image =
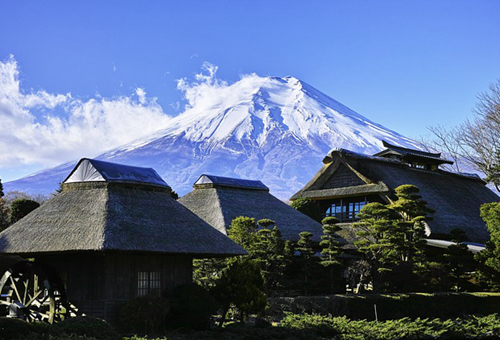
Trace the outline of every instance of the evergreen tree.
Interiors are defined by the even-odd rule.
[[[474,256],[468,249],[467,245],[463,243],[467,238],[465,232],[460,229],[455,229],[450,232],[452,238],[451,240],[455,244],[450,245],[443,256],[443,262],[448,272],[449,279],[451,282],[451,289],[457,291],[465,291],[470,285],[469,281],[471,278],[470,272],[472,272],[475,268]]]
[[[284,286],[284,275],[287,264],[287,259],[285,255],[285,243],[278,227],[274,226],[272,230],[268,228],[275,223],[271,220],[259,220],[258,224],[263,226],[265,225],[268,227],[258,230],[255,244],[250,255],[252,257],[259,261],[265,282],[266,291],[270,294],[272,294]]]
[[[303,274],[303,289],[304,295],[308,295],[310,289],[311,283],[310,281],[312,273],[316,264],[316,259],[314,255],[313,245],[312,238],[313,234],[310,232],[300,232],[299,235],[299,239],[296,249],[300,254],[300,258],[299,258],[301,270]]]
[[[359,215],[360,221],[354,224],[356,231],[356,235],[359,240],[354,243],[359,251],[365,254],[366,259],[370,265],[371,271],[370,270],[374,292],[381,291],[383,283],[383,271],[391,271],[393,260],[391,253],[392,246],[388,236],[391,232],[396,216],[394,212],[383,204],[374,202],[375,203],[369,203],[362,208]]]
[[[40,206],[40,204],[39,203],[29,199],[18,199],[14,201],[13,201],[11,205],[11,215],[10,220],[11,218],[11,224],[15,223],[16,222],[27,215],[34,210]]]
[[[500,291],[500,205],[499,201],[494,203],[483,204],[481,208],[481,216],[486,223],[487,228],[490,233],[490,239],[486,243],[486,249],[476,254],[475,257],[479,264],[478,277],[482,285],[493,291]]]
[[[223,269],[227,267],[227,260],[223,258],[209,258],[205,259],[195,259],[193,262],[193,281],[204,288],[208,290],[212,289],[215,285],[217,281],[220,277]]]
[[[394,190],[398,199],[387,206],[377,203],[372,203],[365,205],[358,216],[362,219],[355,225],[359,228],[357,233],[361,240],[356,243],[360,251],[365,253],[373,268],[372,272],[373,278],[374,290],[378,291],[382,285],[389,283],[391,291],[407,291],[415,288],[416,274],[422,267],[424,257],[426,221],[430,219],[426,216],[433,211],[427,207],[427,203],[421,199],[418,188],[413,185],[401,185]],[[385,275],[384,272],[390,272],[390,275]]]
[[[6,203],[4,199],[3,185],[0,178],[0,232],[7,228],[9,225],[9,210]]]
[[[241,216],[232,220],[231,224],[228,229],[228,237],[237,243],[250,253],[252,251],[252,247],[255,245],[256,237],[257,226],[254,218]]]
[[[412,267],[415,262],[419,262],[423,259],[424,253],[424,248],[426,243],[424,239],[425,235],[426,221],[430,220],[428,214],[434,212],[433,210],[428,208],[426,203],[419,194],[419,188],[413,185],[401,185],[394,190],[398,199],[390,204],[389,208],[398,213],[399,217],[394,226],[395,228],[388,234],[390,243],[392,244],[392,251],[396,257],[399,257],[400,262],[407,263]]]
[[[262,317],[267,305],[267,298],[264,292],[264,282],[258,262],[247,257],[240,257],[229,261],[228,267],[223,270],[220,278],[217,280],[212,292],[223,309],[222,319],[220,325],[224,323],[227,314],[230,308],[235,307],[239,313],[240,321],[243,322],[250,313],[255,313]]]
[[[340,264],[339,257],[342,252],[341,248],[338,241],[339,236],[336,233],[342,229],[336,224],[340,222],[340,220],[334,217],[327,217],[322,220],[323,235],[321,237],[322,240],[319,245],[322,247],[320,263],[323,267],[329,269],[330,279],[330,292],[333,293],[334,291],[334,269]]]

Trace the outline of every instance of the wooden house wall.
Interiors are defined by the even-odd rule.
[[[82,313],[102,318],[113,324],[117,323],[120,308],[129,300],[137,295],[138,271],[152,271],[161,273],[161,291],[163,295],[167,290],[176,286],[192,282],[192,257],[185,255],[141,254],[119,253],[109,253],[97,252],[95,253],[77,253],[71,254],[38,256],[35,260],[46,263],[55,269],[66,283],[66,288],[68,299]]]

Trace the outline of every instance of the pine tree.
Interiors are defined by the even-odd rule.
[[[193,262],[193,281],[208,290],[214,287],[217,281],[220,277],[223,269],[227,267],[227,263],[226,259],[222,258],[207,258],[205,259],[195,259]]]
[[[395,189],[396,195],[398,199],[390,204],[389,208],[395,211],[400,215],[395,225],[395,229],[389,234],[389,239],[392,244],[395,255],[400,258],[400,262],[408,263],[411,267],[416,262],[421,261],[424,255],[424,248],[426,243],[424,239],[425,235],[426,221],[431,220],[427,215],[435,211],[427,207],[427,202],[425,202],[419,194],[419,188],[413,185],[401,185]]]
[[[475,266],[473,254],[468,249],[467,245],[463,243],[467,238],[465,232],[460,229],[455,229],[450,232],[452,238],[451,240],[455,244],[450,245],[443,256],[443,262],[448,272],[449,279],[452,284],[452,289],[456,291],[464,291],[469,285],[470,274],[467,274],[474,270]]]
[[[316,259],[314,255],[313,245],[312,238],[313,234],[310,232],[301,232],[299,235],[299,240],[297,244],[296,250],[299,252],[300,256],[299,260],[302,273],[304,278],[303,283],[303,289],[304,295],[308,295],[309,290],[311,285],[310,278],[316,264]]]
[[[478,277],[482,285],[493,291],[500,291],[500,203],[496,202],[482,205],[481,210],[481,216],[486,223],[487,228],[490,233],[490,240],[487,241],[484,250],[476,254],[475,257],[479,264]]]
[[[427,203],[421,199],[418,188],[413,185],[403,185],[396,188],[395,192],[398,199],[387,206],[379,203],[371,203],[366,205],[359,214],[360,222],[355,224],[358,228],[357,235],[362,239],[356,243],[361,252],[367,254],[367,260],[374,266],[372,271],[374,290],[378,291],[384,284],[389,283],[392,291],[413,289],[417,281],[415,275],[422,266],[424,258],[426,220],[430,219],[426,216],[433,211],[427,207]],[[385,272],[391,272],[391,275],[384,275]]]
[[[268,293],[272,294],[284,286],[284,274],[286,270],[287,263],[287,259],[285,255],[285,242],[278,227],[274,226],[272,230],[268,228],[274,224],[274,221],[265,219],[267,220],[259,220],[258,224],[266,227],[258,230],[255,244],[252,250],[252,254],[250,256],[258,260],[260,264],[265,282],[265,286]]]
[[[356,235],[359,240],[354,243],[359,251],[365,254],[366,259],[370,265],[371,269],[371,275],[374,292],[379,292],[382,288],[383,272],[391,270],[394,261],[391,250],[392,245],[389,241],[389,235],[393,227],[396,216],[395,212],[391,210],[386,206],[380,203],[369,203],[362,208],[359,215],[360,221],[354,224],[356,231]]]
[[[334,269],[340,264],[339,257],[342,252],[341,248],[338,241],[339,236],[336,233],[342,229],[336,224],[340,222],[340,220],[334,217],[327,217],[322,220],[323,230],[323,234],[321,237],[322,240],[319,245],[322,247],[320,263],[323,267],[329,269],[330,279],[330,291],[333,295],[334,289]]]
[[[255,313],[262,315],[267,305],[267,298],[264,292],[264,283],[258,262],[247,257],[240,257],[229,261],[228,267],[224,269],[221,275],[212,291],[217,300],[221,305],[223,311],[220,326],[224,323],[227,314],[230,308],[234,307],[238,310],[241,323],[251,313]]]
[[[254,218],[241,216],[232,220],[231,224],[228,229],[228,237],[230,238],[244,248],[247,252],[251,252],[256,240],[256,236],[257,226]]]

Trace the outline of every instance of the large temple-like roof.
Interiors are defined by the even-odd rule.
[[[418,187],[423,198],[434,211],[433,220],[429,222],[432,233],[445,234],[456,228],[463,229],[472,241],[483,242],[490,238],[484,222],[480,217],[480,206],[485,203],[499,201],[500,197],[490,190],[478,176],[467,175],[436,169],[432,170],[413,167],[398,160],[375,156],[365,155],[342,149],[334,149],[325,158],[323,166],[309,183],[301,190],[292,196],[292,200],[303,197],[315,200],[336,199],[347,197],[361,197],[371,195],[378,195],[386,201],[397,198],[394,195],[394,188],[404,184],[411,184]],[[341,170],[349,173],[356,181],[351,180],[343,185],[341,181],[332,181]]]

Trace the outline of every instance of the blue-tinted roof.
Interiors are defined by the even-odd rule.
[[[165,187],[169,187],[167,183],[162,179],[154,169],[150,168],[139,167],[113,163],[92,159],[82,158],[77,165],[63,183],[92,182],[97,182],[101,181],[112,182],[129,182],[146,184]]]
[[[234,178],[224,177],[204,174],[195,182],[194,186],[200,185],[211,184],[215,186],[219,186],[240,188],[258,190],[265,190],[269,191],[269,188],[260,181],[256,180],[249,180]]]

